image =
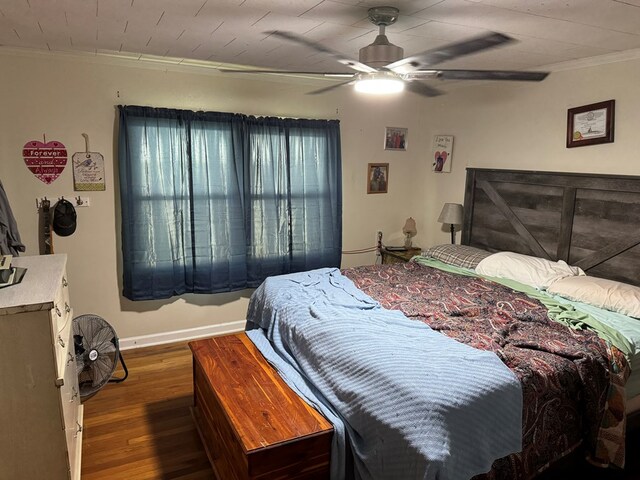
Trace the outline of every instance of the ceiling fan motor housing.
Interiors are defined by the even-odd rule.
[[[359,61],[369,66],[379,68],[387,65],[403,58],[404,56],[404,50],[402,48],[390,43],[385,35],[382,34],[377,36],[373,43],[360,49],[359,54]]]
[[[393,24],[397,21],[399,13],[398,8],[390,6],[379,6],[368,9],[369,20],[374,24],[379,27],[379,34],[373,43],[360,49],[359,54],[359,61],[372,67],[380,68],[403,58],[404,52],[403,48],[390,43],[385,34],[385,27]]]

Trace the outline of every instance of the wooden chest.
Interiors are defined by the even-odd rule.
[[[197,341],[189,343],[194,359],[194,418],[210,461],[219,480],[267,479],[272,480],[297,479],[329,479],[330,447],[333,429],[327,420],[292,391],[264,358],[245,333],[230,335]]]

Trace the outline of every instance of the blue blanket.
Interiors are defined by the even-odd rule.
[[[509,369],[491,352],[477,350],[434,331],[425,324],[407,319],[401,312],[385,310],[375,301],[360,291],[336,269],[322,269],[313,271],[268,278],[252,295],[248,313],[248,335],[290,386],[319,410],[333,423],[335,429],[331,461],[331,479],[415,479],[464,480],[489,470],[494,460],[521,449],[521,427],[522,395],[519,382]]]

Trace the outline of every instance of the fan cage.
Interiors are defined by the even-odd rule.
[[[73,319],[73,333],[76,363],[76,371],[78,376],[79,394],[82,400],[88,399],[96,393],[110,381],[123,381],[129,375],[119,348],[119,341],[116,333],[112,326],[100,316],[93,314],[84,314]],[[118,363],[119,358],[126,373],[123,378],[112,378]]]

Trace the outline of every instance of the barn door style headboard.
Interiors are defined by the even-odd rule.
[[[554,260],[562,259],[585,270],[587,274],[620,281],[640,286],[640,177],[608,175],[467,168],[462,243],[491,251],[512,251]]]

